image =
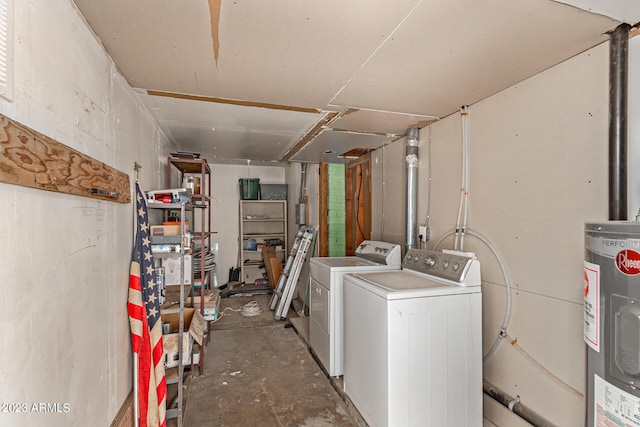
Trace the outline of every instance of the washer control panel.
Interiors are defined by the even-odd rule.
[[[402,268],[424,274],[437,277],[455,282],[465,286],[480,285],[479,268],[479,263],[475,257],[467,253],[455,252],[451,251],[447,252],[441,252],[428,250],[410,249],[405,256],[402,263]]]

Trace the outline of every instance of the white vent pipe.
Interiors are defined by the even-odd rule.
[[[417,215],[417,182],[419,161],[418,152],[419,128],[408,128],[406,132],[406,155],[405,159],[406,165],[406,210],[405,251],[417,247],[418,238]]]

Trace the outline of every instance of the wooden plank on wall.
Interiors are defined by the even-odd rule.
[[[366,154],[358,159],[350,162],[346,166],[345,173],[346,177],[345,181],[346,217],[347,228],[346,231],[346,245],[347,255],[353,255],[357,247],[363,240],[367,240],[371,238],[371,211],[372,207],[371,194],[371,154]]]
[[[0,114],[0,182],[67,194],[94,198],[121,203],[131,203],[129,175],[111,167]]]
[[[362,220],[363,226],[363,239],[367,240],[371,239],[372,205],[372,198],[371,191],[372,187],[371,166],[371,154],[366,154],[363,159],[362,170],[363,174],[362,199],[362,207],[361,211],[363,216]]]
[[[355,212],[356,212],[355,204],[357,201],[355,194],[355,175],[356,177],[355,167],[345,167],[345,252],[346,256],[354,256],[355,252],[355,248],[353,244],[357,237],[357,232]]]

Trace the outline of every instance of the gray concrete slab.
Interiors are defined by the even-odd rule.
[[[211,323],[211,327],[212,331],[221,330],[262,326],[278,324],[285,324],[286,321],[274,319],[274,312],[269,310],[268,306],[272,295],[237,295],[237,296],[221,299],[219,311],[222,315],[217,321]],[[247,317],[243,316],[239,310],[252,301],[256,301],[262,312],[255,316]],[[290,310],[289,317],[296,316],[295,312]]]
[[[306,345],[292,327],[284,327],[290,322],[273,320],[273,313],[267,308],[269,296],[256,295],[252,297],[224,298],[220,307],[232,307],[236,309],[250,300],[257,300],[264,312],[254,318],[244,318],[236,311],[212,325],[211,339],[206,355],[204,375],[192,378],[185,412],[184,425],[188,427],[195,426],[300,426],[313,427],[358,425],[344,401],[312,357]]]
[[[241,427],[248,426],[298,426],[311,427],[352,426],[365,427],[366,423],[343,391],[342,377],[330,378],[318,364],[308,346],[308,317],[300,317],[291,309],[287,321],[276,321],[268,307],[270,295],[243,295],[230,298],[224,298],[221,303],[221,311],[229,308],[221,319],[211,325],[211,338],[206,355],[204,375],[192,378],[189,388],[184,421],[184,427],[215,426]],[[254,299],[262,309],[262,313],[252,317],[244,317],[236,310]],[[491,421],[484,419],[483,427],[496,426]],[[285,327],[290,322],[293,328]]]

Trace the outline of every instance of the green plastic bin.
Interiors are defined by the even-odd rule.
[[[241,200],[260,200],[260,189],[259,178],[239,178],[240,196]]]

